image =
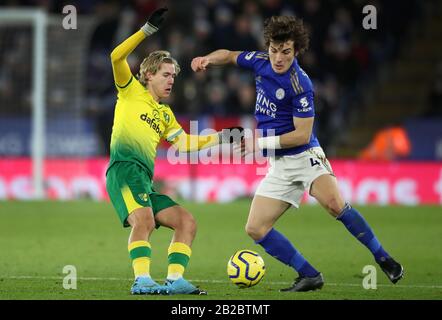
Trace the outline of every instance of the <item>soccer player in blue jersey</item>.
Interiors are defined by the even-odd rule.
[[[264,248],[266,252],[297,271],[299,276],[289,288],[281,289],[282,292],[315,290],[322,288],[324,282],[322,274],[309,263],[284,235],[273,228],[274,224],[291,205],[298,208],[305,189],[334,217],[343,223],[350,233],[371,251],[376,261],[394,284],[403,277],[403,267],[386,252],[366,221],[358,211],[343,200],[338,188],[337,180],[313,130],[315,113],[314,106],[314,92],[312,82],[298,63],[297,57],[308,49],[309,37],[301,19],[291,16],[274,16],[264,22],[264,39],[269,52],[217,50],[203,57],[197,57],[192,60],[191,67],[196,72],[205,70],[209,66],[231,64],[252,70],[255,74],[257,98],[255,108],[255,117],[257,121],[257,128],[263,131],[262,136],[250,144],[246,140],[245,147],[250,152],[261,150],[269,155],[270,167],[267,174],[258,187],[252,202],[245,230],[253,240]]]

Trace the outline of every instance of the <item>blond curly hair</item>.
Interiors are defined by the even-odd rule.
[[[140,65],[139,73],[138,73],[137,77],[140,83],[145,86],[147,85],[147,81],[145,76],[146,72],[154,74],[158,71],[162,63],[169,63],[174,64],[177,76],[180,71],[180,67],[176,60],[170,55],[170,52],[162,50],[158,50],[151,53],[144,59]]]

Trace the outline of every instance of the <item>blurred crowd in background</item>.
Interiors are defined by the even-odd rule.
[[[429,104],[429,108],[426,116],[433,117],[442,117],[442,56],[441,60],[436,67],[436,71],[433,82],[430,92],[428,104]]]
[[[361,25],[362,14],[361,9],[363,2],[357,0],[349,1],[335,1],[315,0],[293,1],[265,0],[261,1],[235,1],[210,0],[206,1],[176,1],[171,5],[168,20],[158,34],[144,42],[130,59],[134,73],[147,52],[161,48],[169,50],[182,66],[182,72],[176,82],[174,90],[169,102],[177,114],[185,114],[193,118],[203,115],[225,116],[253,114],[255,100],[254,77],[251,72],[237,68],[212,68],[204,73],[193,73],[189,66],[192,58],[222,48],[233,50],[265,50],[262,33],[263,21],[273,15],[294,15],[302,17],[311,33],[310,50],[300,58],[300,63],[312,79],[315,87],[317,119],[317,130],[323,146],[326,150],[333,132],[344,124],[350,110],[358,107],[357,100],[365,82],[369,80],[378,65],[394,58],[402,35],[410,22],[419,14],[418,1],[412,0],[401,1],[401,15],[397,14],[397,1],[386,1],[376,4],[379,9],[380,32],[366,32]],[[116,2],[113,8],[99,6],[93,9],[98,13],[115,10],[116,16],[109,15],[97,29],[92,42],[88,81],[89,101],[89,110],[113,110],[115,93],[112,83],[108,55],[113,46],[120,40],[117,35],[124,35],[126,30],[134,31],[141,26],[152,11],[160,5],[162,1],[134,1],[132,6],[119,6]]]
[[[170,51],[180,64],[182,71],[176,81],[169,103],[178,116],[183,115],[193,119],[206,115],[223,117],[230,116],[253,115],[255,101],[254,77],[251,72],[232,67],[224,68],[212,68],[203,73],[193,73],[190,67],[191,58],[222,48],[233,50],[266,50],[263,43],[262,28],[264,19],[274,15],[294,15],[302,18],[311,33],[310,49],[299,59],[301,65],[311,78],[315,87],[316,129],[322,145],[327,150],[334,132],[345,129],[346,122],[357,113],[365,86],[375,77],[381,66],[395,59],[403,39],[413,21],[422,17],[421,1],[415,0],[390,1],[336,0],[308,0],[292,1],[270,0],[203,0],[149,1],[143,0],[121,1],[108,1],[90,0],[70,1],[31,0],[27,1],[6,1],[6,5],[37,5],[46,8],[49,13],[61,13],[64,5],[74,4],[79,15],[94,15],[97,23],[90,40],[85,68],[86,81],[85,94],[81,110],[83,115],[97,120],[101,136],[107,146],[110,133],[116,97],[109,55],[115,46],[142,26],[153,10],[166,3],[169,8],[167,19],[160,31],[140,45],[128,59],[134,75],[138,72],[139,65],[145,56],[153,50],[164,49]],[[14,103],[13,113],[28,112],[30,100],[26,91],[10,92],[10,81],[24,81],[29,76],[30,57],[24,58],[30,49],[28,41],[24,38],[15,42],[14,53],[4,59],[0,73],[0,100]],[[369,31],[362,29],[362,7],[366,4],[376,5],[378,29]],[[437,111],[441,102],[442,70],[429,98]]]

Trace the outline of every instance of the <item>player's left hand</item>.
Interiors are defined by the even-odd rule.
[[[164,15],[168,10],[168,8],[164,7],[158,9],[154,11],[150,17],[148,19],[146,23],[141,29],[145,34],[149,36],[158,31],[161,25],[165,19]]]
[[[149,16],[148,23],[150,24],[158,29],[159,29],[161,25],[165,19],[164,15],[168,10],[167,6],[162,8],[160,8],[154,11],[150,17]]]
[[[236,154],[240,154],[242,158],[251,153],[255,153],[259,148],[257,144],[257,140],[252,137],[246,137],[242,139],[240,143],[236,142],[233,143],[233,152]]]

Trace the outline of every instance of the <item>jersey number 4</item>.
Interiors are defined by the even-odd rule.
[[[320,162],[319,161],[312,158],[310,158],[310,162],[312,167],[314,167],[316,165],[320,165]]]

